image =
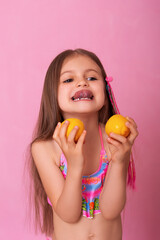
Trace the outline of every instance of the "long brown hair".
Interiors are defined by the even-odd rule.
[[[97,56],[93,53],[89,51],[83,49],[79,49],[71,50],[69,49],[59,54],[51,63],[47,71],[45,78],[40,107],[39,114],[32,141],[30,145],[29,150],[30,154],[27,160],[29,164],[29,169],[31,181],[31,185],[30,192],[31,199],[30,204],[34,206],[35,224],[35,228],[49,236],[53,233],[53,212],[51,207],[48,203],[46,194],[39,175],[33,159],[31,153],[31,148],[32,144],[36,141],[47,140],[52,138],[53,132],[58,121],[62,122],[63,118],[58,105],[57,98],[57,92],[61,69],[63,63],[66,58],[76,55],[82,55],[90,57],[100,68],[105,84],[106,73],[102,64]],[[115,110],[114,110],[109,98],[108,92],[106,90],[106,96],[108,100],[99,112],[99,122],[105,123],[109,117],[115,114]]]

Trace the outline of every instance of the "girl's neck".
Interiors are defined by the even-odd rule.
[[[99,126],[98,117],[92,116],[91,117],[87,116],[86,118],[82,118],[79,120],[82,120],[84,124],[86,132],[87,133],[85,139],[84,149],[84,153],[87,154],[88,152],[89,156],[92,148],[92,152],[96,152],[96,148],[97,149],[100,149],[101,145],[99,133]],[[101,150],[97,150],[99,151]]]

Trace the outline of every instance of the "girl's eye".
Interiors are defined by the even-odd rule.
[[[98,80],[94,77],[88,77],[87,79],[90,81]]]
[[[73,79],[68,79],[62,82],[67,83],[74,81],[73,80]]]

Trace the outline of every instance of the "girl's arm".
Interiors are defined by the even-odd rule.
[[[100,197],[100,208],[102,213],[106,219],[111,220],[116,218],[119,217],[119,216],[125,205],[126,199],[126,185],[127,169],[126,165],[122,163],[118,164],[111,161],[108,170],[105,183],[102,191]]]
[[[108,138],[109,154],[109,158],[110,162],[104,186],[100,196],[100,208],[102,213],[106,219],[111,220],[116,218],[119,217],[119,216],[125,205],[126,199],[126,182],[129,162],[130,158],[131,148],[134,142],[134,141],[138,134],[137,127],[133,119],[129,118],[128,119],[128,123],[127,127],[129,127],[131,132],[128,138],[115,134],[112,133],[110,137]]]
[[[74,139],[77,129],[72,130],[67,140],[65,137],[65,135],[67,124],[63,124],[61,128],[59,124],[56,128],[53,137],[59,145],[63,151],[66,157],[67,161],[67,175],[65,181],[60,170],[52,158],[57,153],[49,154],[49,152],[43,143],[35,143],[32,148],[32,154],[40,176],[47,195],[52,203],[52,206],[57,215],[64,221],[71,223],[77,222],[81,215],[82,197],[81,192],[82,174],[84,158],[83,159],[82,149],[85,136],[85,130],[75,145]]]

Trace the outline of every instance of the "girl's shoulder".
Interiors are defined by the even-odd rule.
[[[38,155],[40,154],[46,156],[46,158],[44,158],[49,160],[47,161],[51,161],[53,162],[58,166],[59,166],[60,158],[62,152],[59,146],[56,142],[55,140],[51,139],[47,140],[38,140],[33,143],[31,148],[31,152],[34,159],[36,158],[34,156],[38,154]]]
[[[46,140],[44,141],[40,140],[42,141],[37,141],[33,143],[31,150],[34,162],[43,186],[46,193],[51,202],[53,207],[56,207],[57,200],[58,200],[62,192],[63,187],[64,183],[64,179],[59,168],[57,159],[60,153],[58,144],[53,140]],[[57,187],[58,184],[58,189]]]

